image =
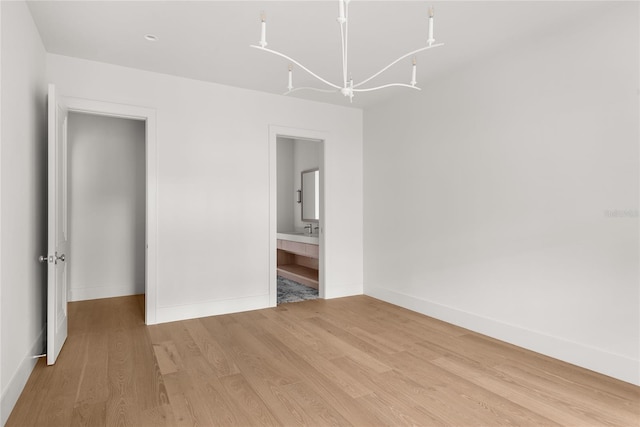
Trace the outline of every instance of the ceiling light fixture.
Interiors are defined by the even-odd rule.
[[[150,34],[146,34],[144,37],[147,41],[154,42],[159,40],[159,39],[156,35]]]
[[[355,84],[348,67],[349,6],[350,0],[339,0],[339,15],[337,19],[340,26],[342,55],[342,85],[337,85],[321,77],[294,59],[278,51],[267,48],[266,33],[266,16],[264,12],[261,13],[261,37],[258,45],[250,45],[250,47],[274,54],[290,61],[288,68],[288,83],[286,95],[299,90],[312,90],[322,92],[340,92],[352,102],[355,92],[368,92],[391,87],[403,87],[418,90],[416,75],[417,64],[415,55],[426,50],[444,45],[444,43],[436,44],[433,31],[434,12],[432,7],[429,8],[428,29],[428,36],[425,46],[407,53],[403,55],[376,73],[356,84]],[[362,86],[377,77],[402,60],[412,55],[412,75],[409,83],[391,83],[373,87],[362,88]],[[293,88],[293,64],[333,89],[321,89],[313,87]]]

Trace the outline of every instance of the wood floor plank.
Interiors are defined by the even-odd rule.
[[[170,403],[176,426],[191,426],[213,424],[208,412],[206,402],[201,401],[202,395],[197,391],[196,386],[192,384],[190,376],[185,372],[174,372],[164,376],[165,383],[169,397]]]
[[[268,346],[264,344],[253,335],[245,328],[238,324],[229,326],[233,333],[234,338],[231,342],[230,346],[236,361],[243,373],[248,372],[265,382],[277,386],[291,384],[301,380],[296,371],[290,369],[290,366],[277,354],[271,351]]]
[[[632,405],[620,404],[612,405],[588,393],[581,388],[574,386],[572,396],[565,396],[556,383],[530,370],[525,370],[514,364],[507,364],[496,367],[495,369],[533,390],[535,395],[544,397],[548,401],[556,401],[567,410],[580,414],[587,420],[592,420],[601,425],[627,425],[633,422],[640,426],[640,418],[638,412],[638,404]],[[630,407],[634,410],[629,411]]]
[[[375,348],[364,341],[342,330],[335,325],[325,321],[318,317],[313,317],[305,321],[305,324],[313,325],[313,329],[314,333],[320,336],[326,341],[331,343],[342,350],[342,354],[348,354],[360,363],[364,364],[378,372],[384,372],[392,369],[380,361],[376,356],[379,356],[379,352]]]
[[[136,384],[134,383],[136,366],[134,365],[132,349],[133,345],[133,338],[126,330],[120,328],[109,331],[109,341],[107,371],[108,380],[109,398],[106,403],[106,412],[107,424],[111,425],[128,426],[134,426],[138,424],[138,411],[134,410],[135,393]]]
[[[288,397],[294,404],[297,413],[301,415],[301,424],[306,425],[312,425],[316,424],[321,425],[342,426],[350,424],[341,414],[318,394],[314,388],[305,383],[301,382],[281,387],[286,393]]]
[[[434,408],[433,396],[438,394],[440,402],[454,402],[460,412],[472,414],[474,419],[482,424],[509,425],[530,425],[535,426],[542,425],[549,426],[558,425],[554,421],[512,401],[470,382],[466,378],[447,372],[448,386],[444,387],[425,387],[419,382],[398,371],[391,371],[376,378],[377,384],[397,393],[404,393],[406,399],[426,408]],[[441,416],[444,414],[432,409],[431,413]],[[451,412],[450,408],[445,412]]]
[[[362,387],[351,377],[337,372],[329,360],[318,354],[313,347],[309,347],[295,338],[308,333],[302,322],[298,322],[293,329],[288,329],[278,333],[277,324],[270,323],[270,319],[263,316],[269,312],[262,311],[242,314],[245,321],[238,319],[245,327],[253,332],[255,337],[272,348],[284,345],[292,351],[277,353],[286,360],[291,369],[295,369],[298,375],[304,379],[304,383],[310,385],[320,398],[329,403],[338,413],[352,421],[356,425],[378,425],[381,421],[368,413],[358,409],[352,395],[362,396],[371,392],[367,389]],[[288,406],[298,421],[303,423],[304,416],[295,408],[301,401],[294,401],[293,405]],[[352,348],[346,348],[348,353],[352,352]],[[335,357],[335,353],[331,352],[331,357]],[[309,315],[303,318],[310,319]],[[287,386],[278,388],[282,390]]]
[[[176,347],[175,346],[172,341],[162,341],[152,345],[156,359],[158,363],[158,366],[162,375],[167,375],[184,369],[184,365]]]
[[[468,380],[481,387],[491,391],[522,406],[525,406],[538,413],[546,414],[546,417],[561,425],[574,426],[579,426],[600,425],[600,423],[579,413],[575,413],[572,409],[558,411],[554,402],[547,399],[543,396],[537,396],[528,388],[520,382],[511,380],[507,377],[491,371],[480,372],[455,360],[444,358],[431,362],[436,365]]]
[[[167,394],[162,374],[158,365],[150,338],[144,326],[137,326],[130,330],[133,344],[131,351],[133,355],[134,376],[136,407],[143,411],[151,410],[155,408],[161,407],[168,403]]]
[[[80,383],[77,389],[75,400],[76,404],[86,404],[91,405],[105,402],[108,398],[109,394],[108,389],[107,370],[108,338],[107,334],[94,333],[88,333],[84,335],[86,338],[86,346],[82,352],[82,361],[80,364]]]
[[[308,365],[304,366],[299,360],[297,363],[299,369],[308,377],[309,371],[309,367],[321,371],[323,376],[335,386],[353,398],[363,396],[372,392],[350,377],[336,371],[334,365],[329,361],[337,355],[333,354],[331,358],[324,357],[316,351],[313,347],[309,347],[305,342],[299,339],[300,334],[295,330],[284,329],[277,323],[267,319],[264,327],[278,338],[270,338],[271,334],[266,334],[260,335],[260,339],[266,339],[276,344],[279,342],[283,344]],[[302,327],[301,334],[306,334]],[[250,320],[255,320],[251,316]]]
[[[95,403],[88,403],[86,402],[78,404],[73,408],[72,416],[70,424],[72,426],[81,426],[85,427],[102,426],[106,426],[106,400]]]
[[[246,408],[243,403],[235,399],[226,389],[222,381],[218,378],[209,377],[203,384],[201,388],[202,397],[207,401],[206,405],[213,418],[216,425],[225,426],[238,426],[240,427],[250,425],[254,422],[252,415],[245,410]]]
[[[628,403],[640,398],[640,388],[631,384],[623,382],[571,364],[564,362],[485,336],[477,334],[466,334],[462,339],[471,343],[475,351],[497,352],[506,356],[505,361],[518,360],[519,365],[525,366],[529,369],[535,370],[540,374],[544,374],[555,381],[562,382],[569,386],[582,388],[591,392],[601,400],[605,399],[607,395],[616,396]],[[640,406],[635,408],[640,410]]]
[[[171,405],[167,404],[161,406],[143,410],[140,415],[140,427],[163,427],[176,425],[176,422]]]
[[[327,403],[346,419],[350,420],[355,425],[378,425],[381,421],[369,413],[361,411],[355,403],[354,397],[359,397],[371,393],[371,390],[360,385],[353,377],[337,371],[332,363],[321,356],[313,357],[316,353],[299,342],[295,341],[294,335],[285,330],[281,335],[269,321],[265,322],[261,313],[254,312],[243,315],[247,322],[240,321],[245,327],[253,332],[255,337],[274,350],[284,344],[290,351],[283,350],[277,354],[286,361],[291,370],[295,370],[296,374],[303,378],[303,383],[309,385],[320,399]],[[291,405],[286,405],[299,422],[303,422],[304,416],[295,408],[301,401],[296,401]],[[277,387],[280,392],[286,390],[288,386]],[[262,320],[260,324],[254,321],[258,319]],[[287,335],[291,335],[292,339],[288,339]]]
[[[229,396],[234,400],[239,402],[245,413],[252,422],[253,425],[268,426],[275,426],[280,425],[280,421],[274,416],[269,408],[261,398],[241,374],[223,376],[220,380]]]
[[[167,387],[176,425],[185,426],[201,425],[205,426],[209,425],[236,426],[248,425],[249,421],[244,415],[242,411],[238,411],[233,401],[227,397],[217,379],[193,374],[186,370],[166,375]]]
[[[215,338],[211,337],[206,329],[201,322],[195,320],[193,321],[185,322],[187,329],[203,356],[211,366],[218,377],[228,375],[240,373],[233,359],[226,357],[224,352],[220,346],[220,344]]]
[[[555,390],[563,388],[558,386],[558,380],[565,384],[570,384],[575,391],[574,395],[580,396],[580,400],[595,402],[596,407],[602,405],[605,411],[611,408],[616,408],[616,413],[625,414],[636,417],[640,417],[640,405],[634,405],[633,402],[640,400],[640,390],[636,389],[634,393],[630,393],[626,396],[627,392],[632,391],[627,387],[612,388],[612,383],[601,385],[593,380],[592,372],[589,372],[581,379],[575,376],[577,367],[569,364],[565,364],[565,371],[570,371],[568,375],[559,377],[557,372],[548,372],[549,365],[563,364],[546,357],[546,362],[539,362],[534,365],[531,362],[526,364],[521,363],[515,364],[512,360],[507,364],[536,377],[543,379],[546,384],[553,385]],[[491,372],[502,371],[503,365],[498,365]]]
[[[365,296],[292,303],[269,309],[148,326],[144,325],[144,296],[135,296],[69,303],[69,336],[56,365],[49,367],[40,359],[7,422],[7,427],[52,426],[155,426],[344,425],[367,426],[392,425],[497,425],[640,426],[640,388]]]
[[[302,322],[297,319],[282,315],[282,311],[273,310],[262,313],[266,318],[270,319],[272,323],[278,325],[292,334],[303,346],[316,353],[321,357],[328,359],[339,357],[343,354],[343,349],[337,347],[317,334],[312,326],[305,326]]]
[[[291,410],[291,405],[286,400],[279,389],[279,385],[285,385],[297,381],[294,377],[282,382],[272,377],[273,367],[268,364],[263,364],[260,359],[254,357],[258,354],[248,355],[240,343],[247,338],[246,334],[239,338],[235,332],[239,326],[237,321],[230,317],[216,316],[215,317],[200,319],[212,338],[216,336],[220,343],[220,347],[227,358],[233,359],[247,382],[273,412],[278,414],[278,418],[283,425],[296,425],[298,420]],[[283,367],[286,371],[282,373],[289,375],[288,369]],[[268,372],[263,371],[264,367]]]
[[[425,336],[423,340],[416,343],[411,352],[416,355],[420,352],[429,352],[438,354],[442,357],[447,357],[453,359],[457,359],[466,364],[473,365],[480,370],[489,366],[494,366],[509,360],[509,358],[505,353],[486,351],[482,348],[475,348],[471,346],[460,337],[441,337]],[[420,349],[417,353],[414,349]]]
[[[457,398],[452,400],[448,399],[440,390],[447,390],[448,383],[443,379],[437,381],[432,378],[427,381],[423,381],[419,378],[412,380],[404,379],[405,385],[401,387],[385,381],[383,375],[388,375],[391,371],[381,374],[369,370],[347,357],[334,360],[336,366],[356,377],[359,381],[364,383],[374,391],[375,399],[363,399],[370,404],[377,401],[384,401],[395,409],[391,414],[397,423],[404,424],[415,417],[421,420],[428,420],[428,424],[441,425],[472,425],[476,423],[481,423],[476,414],[461,410],[462,406]],[[412,378],[416,378],[413,371]]]
[[[362,303],[358,305],[358,308],[366,308],[372,310],[365,316],[379,319],[384,322],[391,322],[395,325],[402,325],[401,329],[412,330],[416,332],[416,335],[420,336],[424,333],[438,333],[449,336],[459,336],[467,334],[469,331],[465,329],[421,314],[401,307],[366,296],[362,296]],[[339,302],[347,306],[351,303],[346,298]]]
[[[57,360],[57,365],[58,375],[53,375],[50,379],[50,383],[46,386],[51,392],[51,398],[44,402],[36,420],[37,425],[69,425],[73,416],[73,410],[77,397],[77,388],[79,387],[82,371],[78,367],[82,366],[83,358],[83,353],[87,348],[87,334],[82,334],[67,338],[65,345],[62,349]]]
[[[446,425],[432,415],[424,408],[416,407],[412,407],[405,402],[388,393],[375,393],[357,399],[361,406],[362,404],[363,409],[380,418],[382,422],[377,425],[398,426],[419,426],[423,425],[434,426],[439,426]]]

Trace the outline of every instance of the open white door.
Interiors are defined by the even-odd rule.
[[[47,284],[47,365],[54,364],[67,337],[67,264],[68,260],[67,211],[67,127],[68,111],[64,104],[56,97],[55,86],[50,83],[48,93],[48,240],[46,261],[48,266]]]

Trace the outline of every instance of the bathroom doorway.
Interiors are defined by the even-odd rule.
[[[322,147],[322,142],[318,140],[292,138],[279,136],[276,140],[277,164],[277,259],[276,263],[277,281],[277,304],[302,301],[319,298],[320,213],[320,187],[322,172],[320,167]]]
[[[270,294],[271,305],[275,306],[282,303],[295,302],[325,297],[324,269],[324,184],[325,180],[324,161],[325,139],[316,132],[311,134],[302,130],[281,132],[271,129],[271,205],[272,219],[271,223],[272,249],[271,263]]]

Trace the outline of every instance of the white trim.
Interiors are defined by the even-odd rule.
[[[506,342],[542,354],[640,386],[640,361],[621,355],[612,353],[596,348],[506,323],[412,296],[382,288],[365,286],[365,294],[370,296],[408,309]]]
[[[134,285],[123,286],[119,285],[106,285],[75,288],[69,289],[69,302],[78,301],[83,301],[97,299],[109,298],[134,295],[140,294],[139,289],[144,289],[144,284],[138,285]]]
[[[4,425],[8,419],[30,376],[37,362],[32,356],[43,353],[43,345],[45,333],[45,328],[43,328],[34,341],[30,349],[24,357],[18,368],[8,383],[6,388],[2,391],[0,407],[0,425]]]
[[[277,137],[283,137],[300,140],[313,140],[321,143],[319,168],[321,172],[320,199],[319,244],[319,298],[326,298],[327,292],[327,284],[325,280],[327,268],[325,261],[326,234],[325,229],[326,182],[325,161],[326,144],[330,137],[329,132],[273,125],[269,125],[269,132],[269,250],[269,302],[267,306],[274,308],[277,304],[277,275],[276,270],[277,258],[276,237],[277,231]]]
[[[636,374],[637,382],[634,384],[640,385],[640,373]],[[640,249],[640,228],[638,231],[638,249]],[[640,307],[640,292],[638,292],[638,303],[637,308]],[[638,15],[637,17],[640,21],[640,7],[636,10],[638,10]],[[640,120],[638,120],[638,131],[640,135]],[[638,353],[640,356],[640,339],[638,345]],[[638,87],[640,87],[640,75],[638,75]],[[636,367],[640,366],[640,361],[636,361]],[[638,154],[638,161],[640,165],[640,151]],[[638,194],[640,200],[640,187],[639,185]],[[636,261],[640,262],[640,256]],[[640,55],[640,48],[637,53]],[[640,320],[638,325],[640,327]],[[636,369],[640,370],[640,368]]]
[[[192,319],[248,311],[262,309],[268,306],[269,300],[269,294],[229,299],[204,301],[193,304],[191,303],[182,305],[157,307],[156,317],[157,323],[161,323]]]
[[[146,296],[145,319],[146,325],[157,324],[157,258],[158,242],[157,219],[157,163],[156,110],[152,108],[69,97],[64,97],[64,101],[70,112],[77,112],[132,119],[144,120],[146,124],[146,243],[146,281],[145,292]]]
[[[325,293],[324,298],[329,299],[347,297],[347,296],[362,295],[362,283],[340,283],[332,282],[330,287]]]
[[[6,421],[5,417],[8,418],[7,412],[5,409],[4,398],[0,398],[0,425],[4,426]],[[1,170],[2,148],[3,144],[0,143],[0,242],[2,241],[1,214],[2,210],[1,177]],[[2,84],[0,84],[0,142],[2,139],[2,113],[1,109],[2,101]],[[0,325],[2,322],[2,286],[3,284],[1,278],[0,280]],[[0,389],[3,383],[2,380],[2,351],[0,352]],[[2,6],[0,3],[0,46],[2,46],[1,28],[2,16]],[[0,49],[0,82],[2,81],[1,77],[2,63],[2,49]],[[1,262],[2,258],[1,253],[1,243],[0,245],[0,278],[2,277],[1,271],[2,273]],[[0,328],[0,350],[2,349],[2,332]],[[4,396],[4,392],[2,392],[2,396]]]

